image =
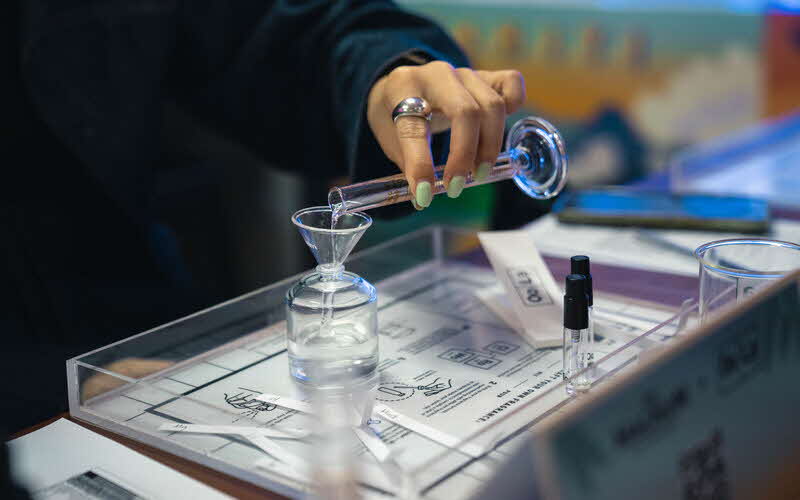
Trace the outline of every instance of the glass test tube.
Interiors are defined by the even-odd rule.
[[[555,127],[545,120],[535,117],[528,117],[516,122],[509,132],[506,141],[506,151],[500,154],[486,179],[479,182],[469,175],[465,183],[465,188],[491,183],[507,179],[513,179],[520,189],[529,196],[539,199],[548,199],[557,195],[565,185],[567,174],[567,155],[563,139]],[[334,210],[348,212],[362,211],[406,201],[412,199],[405,176],[403,173],[331,189],[328,198],[329,205]],[[443,181],[444,166],[434,167],[435,182],[432,190],[434,195],[447,192]]]

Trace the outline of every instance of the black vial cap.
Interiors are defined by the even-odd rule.
[[[590,260],[588,256],[582,255],[572,256],[570,260],[571,266],[571,273],[584,275],[587,281],[586,285],[588,305],[593,306],[593,290],[592,277],[590,271]]]
[[[575,330],[580,330],[588,328],[588,304],[586,287],[587,285],[587,280],[584,275],[578,274],[571,274],[566,277],[566,281],[564,301],[564,327]]]

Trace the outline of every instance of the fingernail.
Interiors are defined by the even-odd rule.
[[[420,207],[416,202],[414,198],[412,196],[412,199],[410,200],[414,208],[418,211],[424,210],[423,209],[423,207]]]
[[[417,201],[418,205],[424,208],[429,206],[432,200],[432,192],[430,182],[424,181],[417,184],[415,197]]]
[[[463,190],[465,183],[465,176],[454,176],[450,181],[447,190],[447,196],[450,198],[456,198],[460,195]]]
[[[478,167],[475,177],[476,182],[483,182],[488,177],[491,167],[491,165],[487,162],[482,162]]]

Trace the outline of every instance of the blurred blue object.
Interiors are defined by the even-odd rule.
[[[800,14],[800,0],[773,0],[766,2],[766,10],[773,12],[781,12],[791,14]]]
[[[670,166],[669,173],[669,189],[675,193],[700,193],[734,195],[765,199],[773,204],[791,207],[800,207],[800,113],[786,118],[760,125],[717,141],[687,150],[675,157]]]

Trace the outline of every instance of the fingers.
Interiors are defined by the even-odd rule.
[[[430,129],[428,120],[419,117],[401,116],[393,124],[401,170],[405,173],[414,206],[419,210],[430,205],[433,195],[434,176],[433,171],[433,163],[430,146]],[[399,67],[391,72],[385,83],[383,108],[386,115],[390,117],[392,111],[397,104],[405,98],[425,95],[424,85],[419,76],[419,72],[412,67]]]
[[[476,181],[483,181],[488,174],[501,150],[502,145],[506,112],[505,100],[490,86],[474,72],[465,68],[456,70],[464,86],[471,94],[480,107],[480,128],[476,156],[477,169],[475,175]]]
[[[408,97],[424,97],[430,104],[434,112],[434,119],[444,117],[442,124],[449,122],[451,130],[450,150],[442,181],[450,197],[458,197],[470,175],[479,180],[486,177],[501,150],[506,115],[520,109],[525,99],[524,81],[518,71],[475,72],[466,68],[456,69],[444,62],[435,61],[421,66],[401,66],[379,80],[371,90],[368,100],[367,117],[373,133],[385,153],[405,174],[414,205],[417,209],[428,207],[432,200],[435,184],[433,164],[430,147],[431,123],[420,117],[400,117],[395,124],[391,119],[391,112],[398,103]]]
[[[458,71],[448,64],[444,63],[435,66],[431,62],[427,88],[433,108],[444,114],[451,121],[450,149],[442,180],[449,196],[454,198],[460,195],[466,181],[467,176],[475,170],[477,152],[481,127],[481,107],[476,98],[463,83]]]
[[[505,103],[506,113],[510,115],[518,110],[524,104],[526,97],[524,80],[520,72],[515,70],[505,70],[503,71],[476,71],[477,76],[493,89],[496,93],[502,97]]]

